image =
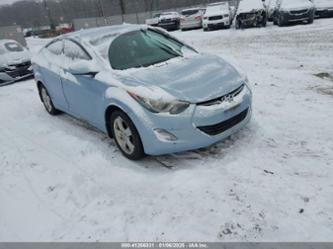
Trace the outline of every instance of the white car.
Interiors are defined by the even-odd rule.
[[[33,76],[30,59],[30,54],[28,50],[22,46],[16,41],[12,40],[6,40],[0,40],[0,85],[6,85],[25,78]]]
[[[205,13],[203,19],[203,27],[205,31],[216,28],[230,28],[231,22],[230,7],[228,2],[219,2],[221,3],[216,3],[208,5]]]
[[[181,12],[180,27],[182,31],[187,29],[198,28],[202,28],[202,19],[205,12],[205,9],[201,8],[194,8],[190,9],[186,9]]]

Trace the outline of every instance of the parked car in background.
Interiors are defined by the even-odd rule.
[[[251,117],[252,94],[246,78],[227,62],[218,56],[199,53],[193,48],[162,30],[153,27],[137,25],[120,25],[84,30],[59,37],[44,47],[32,61],[39,94],[47,112],[53,115],[62,111],[84,120],[113,137],[120,151],[128,158],[134,160],[142,158],[145,154],[158,155],[191,150],[208,146],[226,138],[246,125]]]
[[[209,4],[206,9],[206,11],[203,17],[203,21],[202,25],[204,30],[207,31],[211,29],[224,28],[230,28],[231,23],[231,19],[229,3],[227,2],[221,2],[219,3]]]
[[[202,19],[206,9],[200,8],[194,8],[190,9],[187,9],[182,11],[181,13],[180,26],[181,30],[191,29],[196,28],[202,28]]]
[[[158,26],[167,30],[167,31],[178,30],[180,27],[180,14],[177,12],[166,12],[160,14]]]
[[[30,59],[30,54],[28,50],[21,45],[15,40],[0,40],[0,85],[3,85],[12,83],[25,78],[31,77],[33,74]]]
[[[267,16],[266,9],[262,0],[241,0],[239,4],[239,5],[236,16],[236,29],[252,27],[265,27],[267,22]]]
[[[276,7],[273,16],[273,22],[279,26],[283,26],[289,24],[289,23],[300,22],[306,22],[310,24],[313,23],[315,14],[315,7],[313,3],[309,0],[277,0],[276,5]]]
[[[333,17],[333,1],[331,0],[313,0],[315,7],[316,11],[315,12],[315,16],[318,17],[322,18],[323,17]]]
[[[160,14],[156,14],[152,17],[154,18],[148,19],[145,21],[146,25],[154,26],[158,26],[159,22],[159,17],[162,15]]]

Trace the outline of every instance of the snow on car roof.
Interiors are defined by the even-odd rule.
[[[197,7],[195,8],[190,8],[182,10],[182,12],[188,11],[201,10],[206,8],[203,7],[199,8],[201,7]]]
[[[70,38],[79,40],[83,40],[87,41],[92,42],[95,40],[97,40],[107,36],[108,37],[116,36],[129,32],[133,31],[148,28],[146,27],[148,26],[144,25],[143,25],[121,24],[123,25],[117,25],[101,27],[89,29],[82,30],[64,35],[62,38]]]
[[[239,13],[246,12],[250,12],[254,10],[263,9],[264,7],[262,0],[241,0],[239,4],[238,11]]]

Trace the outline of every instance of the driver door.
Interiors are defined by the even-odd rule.
[[[98,116],[98,111],[102,109],[103,103],[105,87],[101,82],[96,80],[93,75],[75,75],[71,73],[69,69],[71,64],[75,63],[79,63],[81,61],[92,61],[92,57],[86,52],[80,44],[75,41],[65,39],[64,42],[64,53],[65,61],[64,65],[67,65],[61,69],[61,78],[64,90],[64,93],[69,104],[69,112],[78,118],[83,119],[94,125],[97,124]]]

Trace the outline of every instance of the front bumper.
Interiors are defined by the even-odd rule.
[[[1,86],[11,84],[18,81],[29,78],[33,76],[32,65],[31,67],[31,62],[27,62],[19,64],[8,66],[0,70],[0,84]]]
[[[282,13],[283,19],[284,20],[287,22],[298,22],[305,21],[309,20],[312,16],[313,15],[313,11],[309,10],[308,11],[300,14],[294,14],[290,12],[284,12]]]
[[[180,28],[183,29],[199,28],[203,27],[202,26],[202,21],[182,21],[180,24]]]
[[[166,115],[149,113],[149,111],[145,111],[147,116],[137,126],[141,136],[146,154],[151,155],[160,155],[173,153],[192,150],[207,147],[216,143],[228,137],[241,129],[250,121],[252,114],[252,95],[250,89],[246,86],[243,93],[237,101],[237,105],[232,107],[218,106],[204,106],[193,104],[183,113],[179,115]],[[163,141],[153,132],[157,129],[162,129],[175,136],[178,139],[174,141]],[[149,121],[146,120],[148,116]]]
[[[243,13],[239,14],[236,18],[239,23],[240,23],[242,27],[254,27],[259,25],[265,22],[265,16],[264,16],[262,11],[258,11],[260,12]]]
[[[179,27],[179,22],[177,21],[171,21],[169,22],[160,22],[158,25],[158,27],[165,29],[169,31],[170,30],[177,30]]]
[[[316,9],[315,16],[318,17],[333,17],[333,6],[330,8],[320,9]]]
[[[220,28],[229,27],[230,25],[230,21],[229,17],[227,18],[225,18],[217,20],[204,20],[203,23],[203,28],[213,29]]]

